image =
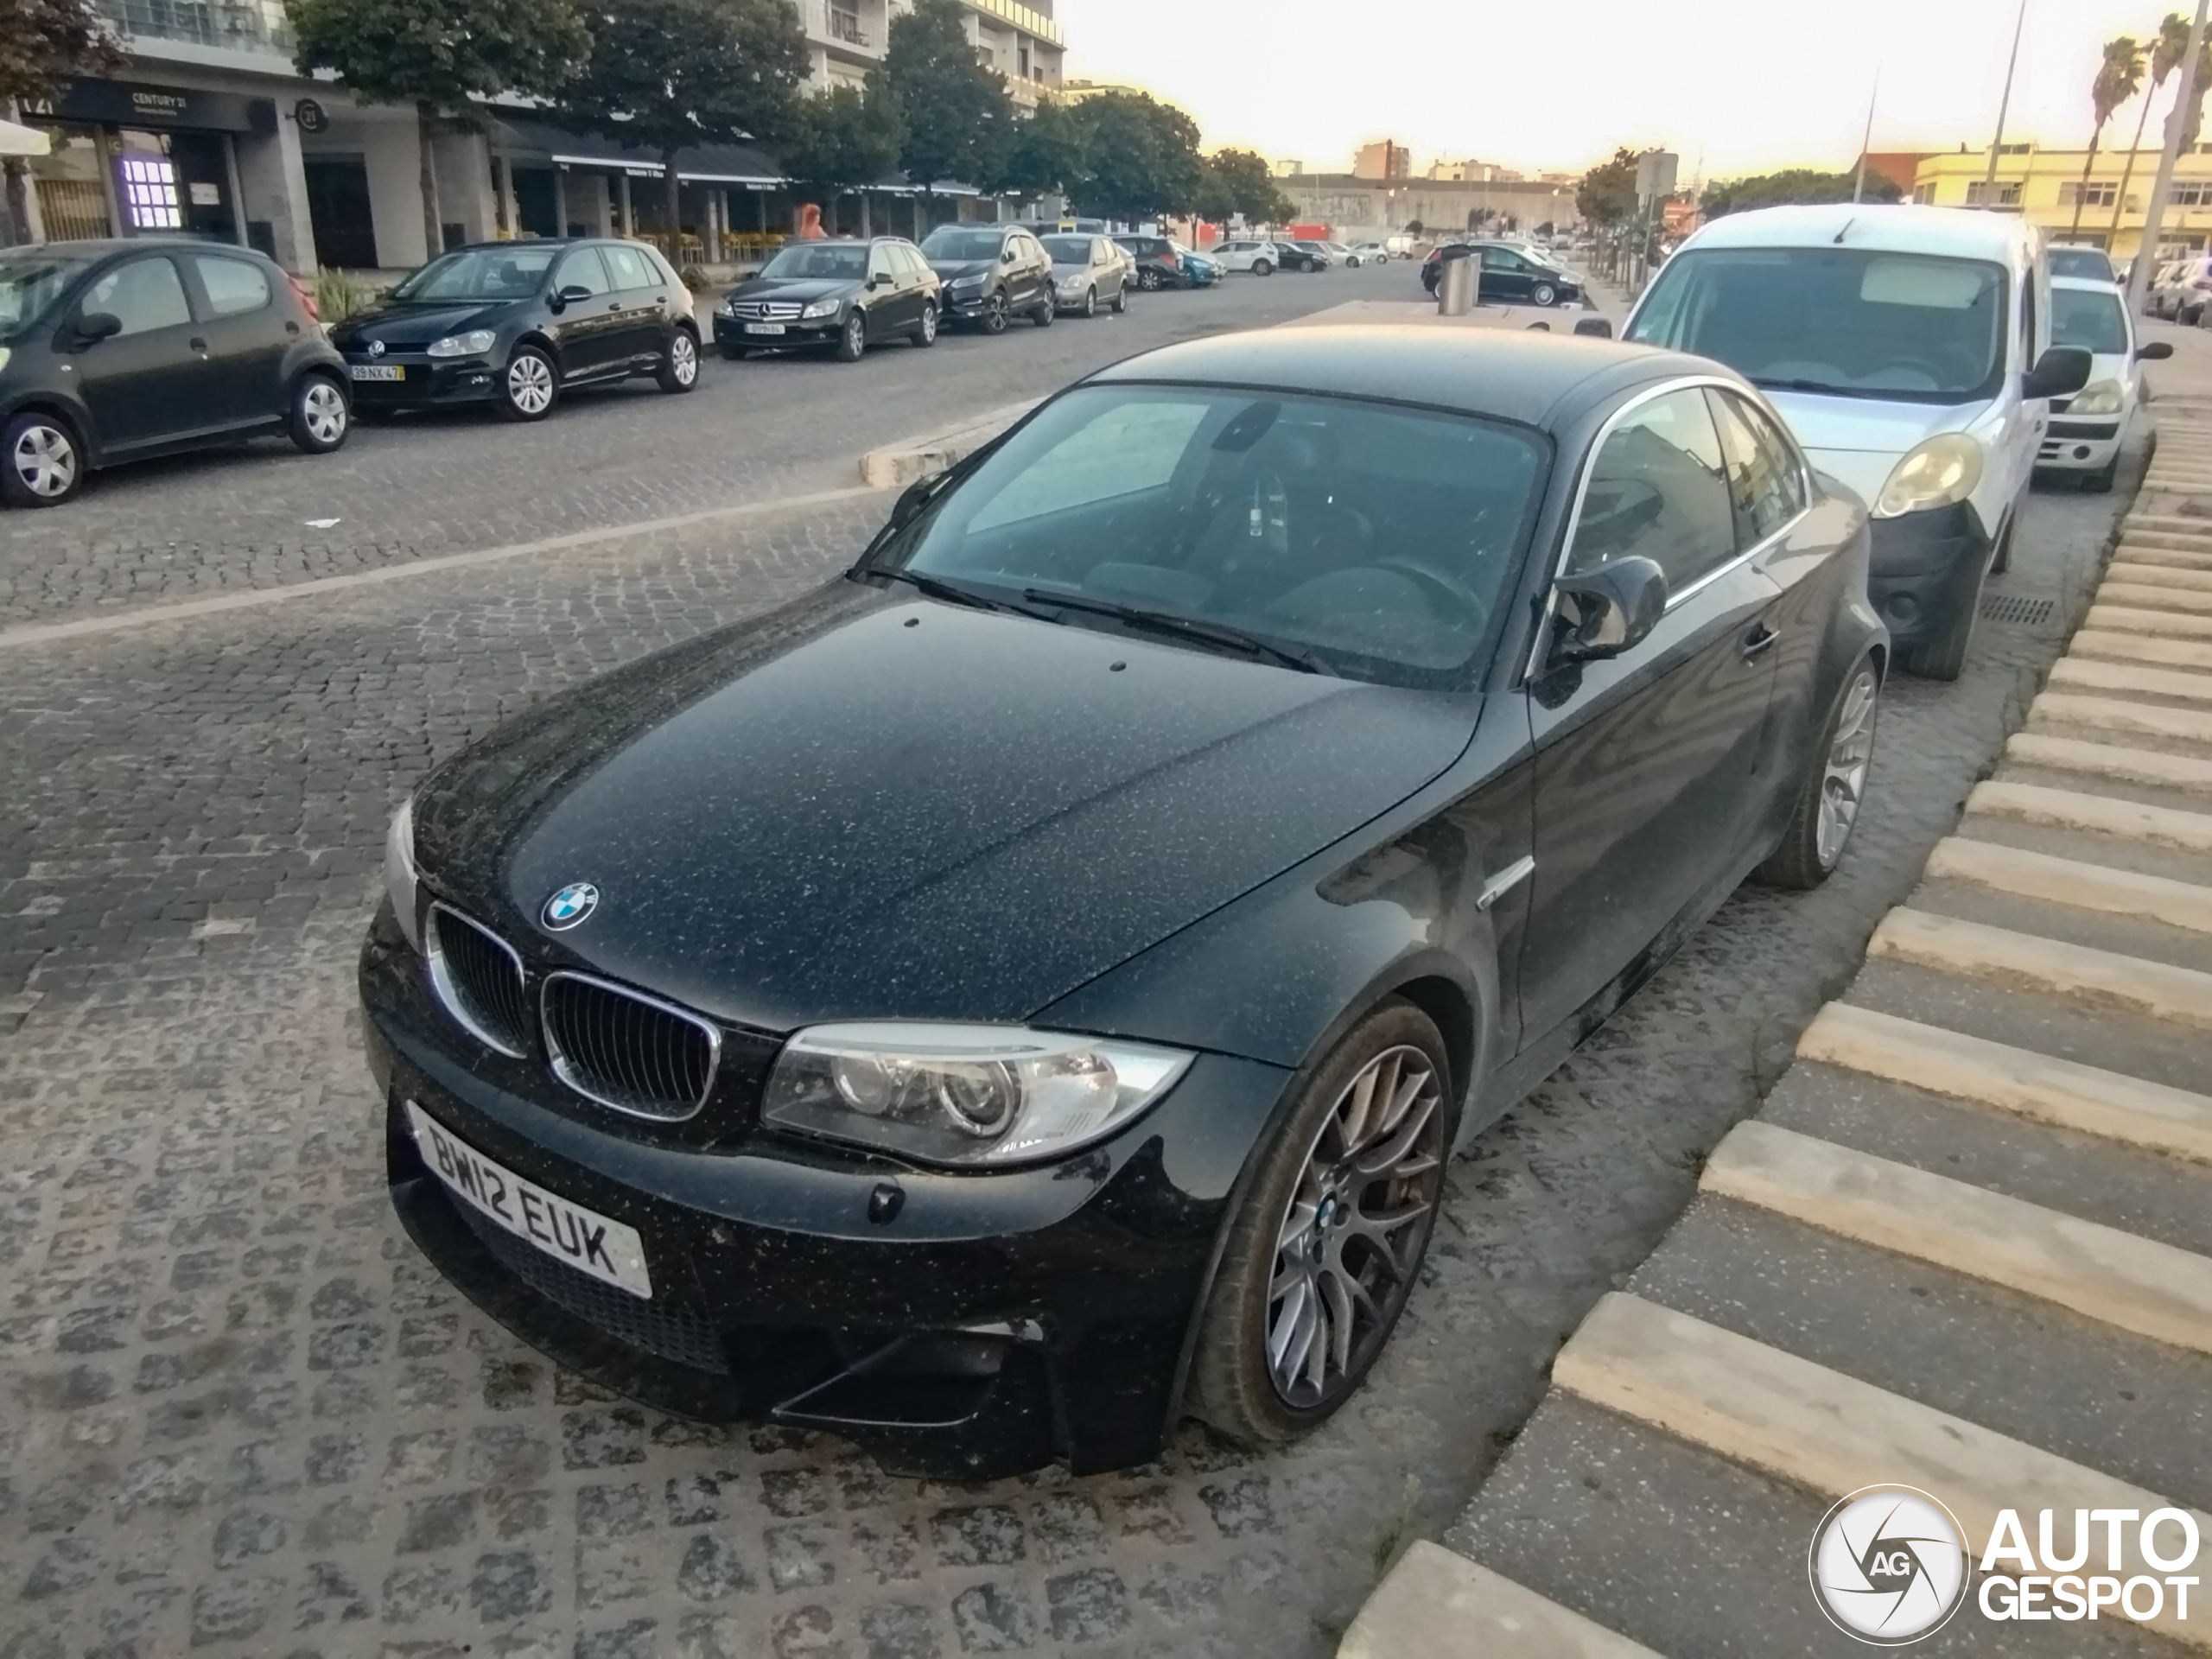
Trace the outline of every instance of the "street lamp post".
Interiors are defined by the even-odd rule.
[[[1995,206],[1995,180],[2020,43],[2028,0],[2020,0],[2012,45],[1985,181],[1985,206]]]
[[[2127,276],[2127,303],[2132,315],[2141,312],[2151,270],[2156,260],[2158,237],[2187,117],[2195,96],[2197,61],[2206,34],[2208,10],[2212,9],[2212,0],[2199,0],[2186,50],[2182,60],[2177,99],[2170,113],[2159,168],[2152,188],[2137,253]]]

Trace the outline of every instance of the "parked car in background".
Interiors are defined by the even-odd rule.
[[[280,431],[311,454],[336,449],[346,441],[352,412],[344,359],[323,336],[311,296],[272,261],[246,249],[178,238],[59,242],[0,250],[0,499],[16,507],[56,506],[79,493],[94,468]]]
[[[903,238],[791,242],[778,251],[757,275],[730,289],[715,315],[715,340],[725,356],[737,359],[762,348],[827,347],[842,361],[856,362],[870,345],[902,339],[924,348],[934,345],[941,322],[940,278],[916,246]]]
[[[1134,260],[1137,286],[1147,290],[1185,285],[1181,257],[1173,239],[1165,237],[1122,233],[1111,238]]]
[[[1027,315],[1039,327],[1049,326],[1053,315],[1051,287],[1051,260],[1034,233],[1022,226],[949,224],[932,229],[919,248],[941,283],[944,320],[975,327],[988,334],[1002,334],[1014,316]]]
[[[1052,297],[1058,309],[1089,317],[1103,306],[1117,314],[1126,311],[1129,290],[1137,284],[1136,264],[1131,255],[1109,235],[1054,234],[1041,238],[1043,247],[1052,259]]]
[[[1145,353],[1061,393],[954,470],[911,486],[855,567],[805,596],[556,694],[438,766],[397,813],[358,980],[397,1217],[457,1288],[563,1368],[685,1419],[760,1419],[852,1440],[894,1474],[988,1481],[1058,1459],[1078,1475],[1155,1459],[1186,1410],[1262,1448],[1306,1436],[1352,1399],[1419,1287],[1451,1161],[1647,980],[1745,876],[1809,888],[1845,858],[1869,779],[1885,636],[1865,601],[1866,507],[1817,478],[1755,389],[1699,358],[1496,331],[1376,327],[1262,329]]]
[[[1313,273],[1328,269],[1332,262],[1325,247],[1318,242],[1299,241],[1278,241],[1274,245],[1277,252],[1277,263],[1281,268]]]
[[[1211,286],[1223,275],[1220,264],[1211,257],[1176,243],[1173,245],[1178,258],[1183,281],[1185,286],[1193,287]]]
[[[1234,238],[1217,244],[1209,254],[1224,271],[1245,272],[1258,276],[1270,275],[1281,262],[1281,253],[1273,243],[1247,238]]]
[[[2171,263],[2158,276],[2149,295],[2150,309],[2154,315],[2187,326],[2196,326],[2201,319],[2208,301],[2212,299],[2212,256],[2197,255]]]
[[[1420,272],[1423,286],[1432,296],[1438,291],[1445,263],[1470,257],[1479,261],[1476,297],[1484,302],[1548,307],[1583,298],[1582,284],[1556,265],[1537,257],[1531,250],[1505,243],[1485,240],[1469,240],[1441,245],[1430,251]]]
[[[1964,664],[1986,573],[2004,568],[2017,518],[2047,434],[2050,400],[2080,392],[2090,375],[2090,353],[2052,342],[2052,296],[2038,231],[2013,216],[1916,205],[1775,207],[1728,215],[1699,229],[1645,289],[1624,328],[1626,339],[1697,353],[1726,365],[1766,391],[1815,462],[1872,505],[1871,598],[1897,643],[1902,665],[1924,678],[1955,679]]]
[[[2045,263],[2051,277],[2082,278],[2113,285],[2121,280],[2108,253],[2100,246],[2054,242],[2046,248]]]
[[[700,341],[690,291],[651,245],[624,239],[549,239],[469,245],[444,253],[410,274],[372,308],[334,326],[330,340],[345,356],[358,410],[364,416],[427,407],[489,403],[513,420],[544,419],[569,390],[650,373],[668,393],[688,393],[697,383]]]
[[[2052,345],[2082,349],[2092,357],[2088,383],[2078,393],[2050,400],[2051,418],[2037,456],[2037,471],[2044,476],[2072,476],[2085,491],[2108,492],[2115,481],[2120,451],[2141,397],[2140,361],[2171,358],[2173,346],[2165,340],[2138,345],[2122,290],[2113,283],[2053,275],[2050,282]]]
[[[1356,245],[1349,251],[1349,255],[1359,263],[1372,264],[1386,264],[1392,256],[1389,250],[1381,242],[1369,241]]]

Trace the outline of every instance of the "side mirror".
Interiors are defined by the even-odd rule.
[[[581,284],[571,283],[561,286],[552,296],[556,309],[593,298],[592,290]]]
[[[117,315],[105,312],[90,312],[81,315],[76,324],[75,332],[78,340],[87,346],[119,334],[123,327],[122,320]]]
[[[1609,339],[1613,337],[1613,327],[1610,320],[1601,317],[1591,317],[1580,320],[1574,324],[1573,334],[1580,336]]]
[[[1649,558],[1630,556],[1611,562],[1586,573],[1562,576],[1554,585],[1560,632],[1550,652],[1554,664],[1613,658],[1633,647],[1650,633],[1667,608],[1667,586],[1662,569]]]
[[[1002,252],[1001,263],[1009,264],[1015,263],[1019,257],[1015,250],[1008,248]]]
[[[2173,352],[2171,342],[2161,340],[2146,343],[2138,347],[2134,355],[2138,360],[2163,360],[2171,358]]]
[[[2076,347],[2055,346],[2049,348],[2023,378],[2020,396],[2026,400],[2069,396],[2083,389],[2093,366],[2089,353]]]

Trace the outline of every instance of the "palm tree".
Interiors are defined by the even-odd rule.
[[[2114,111],[2140,87],[2145,68],[2144,49],[2133,37],[2122,35],[2107,43],[2091,90],[2094,122],[2092,138],[2075,200],[2075,211],[2069,236],[2078,233],[2088,186],[2102,130]]]
[[[2190,19],[2178,12],[2171,12],[2161,22],[2149,57],[2150,88],[2140,113],[2133,143],[2129,149],[2114,207],[2107,247],[2116,245],[2136,152],[2139,149],[2150,109],[2168,73],[2178,67],[2186,51],[2191,28]]]

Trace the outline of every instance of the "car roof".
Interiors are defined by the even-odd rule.
[[[1770,207],[1730,214],[1707,223],[1686,241],[1685,246],[1785,248],[1835,245],[1866,250],[2007,260],[2031,245],[2038,233],[2016,217],[1980,211],[1916,205],[1843,204]]]
[[[1400,324],[1366,326],[1311,325],[1235,333],[1172,345],[1123,360],[1091,377],[1093,382],[1160,382],[1254,387],[1292,392],[1315,392],[1424,404],[1541,427],[1554,426],[1615,392],[1649,382],[1689,373],[1739,378],[1719,365],[1685,353],[1612,341],[1520,330],[1457,328]]]
[[[67,254],[92,262],[129,251],[185,251],[227,253],[257,259],[267,257],[257,250],[238,244],[218,242],[204,238],[157,235],[127,238],[84,238],[21,245],[0,249],[0,254]]]
[[[2121,284],[2094,278],[2071,276],[2053,275],[2049,278],[2051,288],[2097,292],[2116,296],[2124,296],[2124,289]]]

